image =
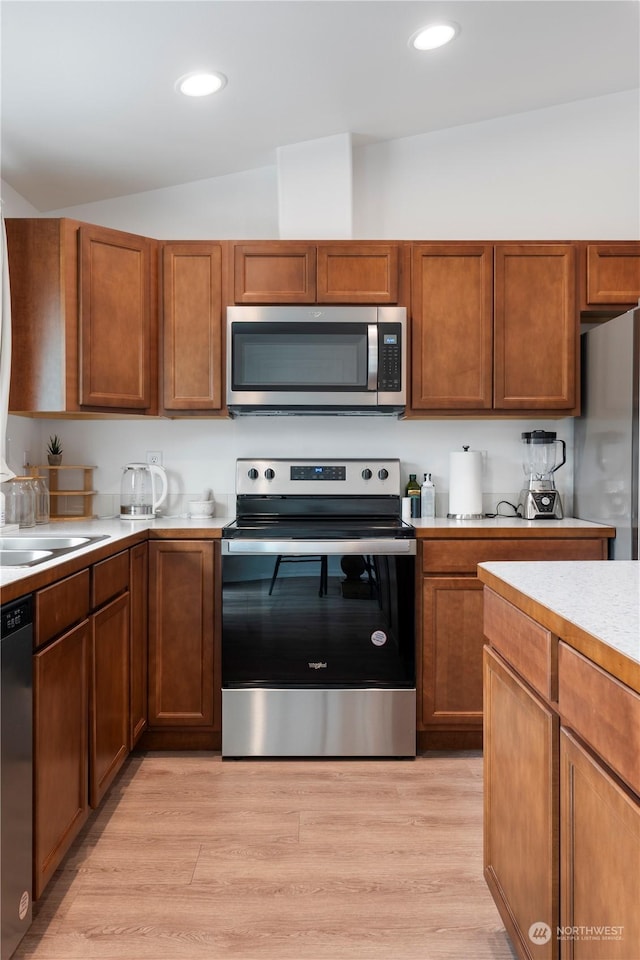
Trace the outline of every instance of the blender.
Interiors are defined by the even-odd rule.
[[[526,520],[547,519],[563,519],[561,497],[556,489],[553,475],[566,461],[566,441],[556,439],[556,433],[542,430],[535,430],[530,432],[522,432],[521,437],[525,449],[523,468],[528,483],[520,494],[521,517]],[[562,447],[562,459],[557,463],[558,445]]]

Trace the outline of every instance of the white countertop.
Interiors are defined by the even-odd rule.
[[[523,561],[519,562],[489,562],[478,565],[525,596],[530,598],[568,623],[634,661],[640,665],[640,561]]]
[[[201,534],[205,530],[217,531],[233,519],[229,517],[215,517],[210,519],[160,518],[150,520],[121,520],[117,518],[112,519],[80,521],[57,521],[15,531],[6,530],[1,533],[0,537],[23,537],[27,543],[29,538],[43,536],[51,537],[86,536],[105,536],[105,539],[30,567],[16,567],[0,566],[0,587],[27,579],[35,574],[61,565],[72,558],[86,556],[90,563],[90,553],[106,545],[115,544],[138,532],[149,530],[196,530]]]
[[[602,528],[601,524],[575,518],[568,518],[560,520],[526,520],[513,516],[506,517],[498,516],[472,520],[458,520],[441,517],[429,519],[414,518],[407,521],[413,525],[417,530],[466,530],[479,529],[532,530],[540,532],[562,529],[571,530],[589,528],[597,529]]]
[[[58,521],[46,524],[41,524],[14,532],[7,531],[0,536],[23,537],[27,540],[31,536],[62,536],[105,535],[106,539],[31,567],[0,567],[0,587],[26,580],[35,574],[61,565],[70,559],[85,556],[89,558],[93,551],[110,543],[115,544],[135,533],[147,530],[181,530],[181,535],[190,530],[197,531],[201,537],[204,530],[218,531],[232,521],[233,517],[216,517],[209,519],[193,519],[182,517],[158,518],[151,520],[123,520],[116,518],[81,521]],[[552,521],[524,521],[515,517],[498,517],[472,521],[450,520],[446,518],[424,519],[414,519],[412,523],[418,534],[427,535],[430,529],[434,533],[450,531],[464,531],[499,529],[521,531],[534,531],[541,536],[554,530],[591,528],[598,529],[601,525],[571,518]]]

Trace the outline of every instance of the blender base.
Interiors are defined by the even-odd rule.
[[[563,519],[563,513],[562,504],[559,492],[555,489],[539,490],[523,489],[520,495],[519,501],[522,506],[522,519],[528,520]]]

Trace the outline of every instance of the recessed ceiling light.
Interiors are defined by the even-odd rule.
[[[188,96],[195,97],[200,97],[212,94],[220,90],[226,85],[227,79],[223,74],[215,73],[200,73],[194,72],[181,77],[176,83],[176,89]]]
[[[419,30],[411,37],[409,43],[418,50],[422,51],[435,49],[451,41],[461,31],[457,24],[450,22],[444,22],[430,25]]]

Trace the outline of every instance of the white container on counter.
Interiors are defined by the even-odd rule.
[[[450,472],[449,505],[448,517],[454,519],[479,519],[483,518],[482,499],[482,453],[478,451],[471,451],[468,446],[464,446],[462,451],[450,453]]]
[[[214,500],[190,500],[188,506],[188,513],[191,518],[208,518],[213,517],[215,504]]]

